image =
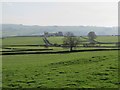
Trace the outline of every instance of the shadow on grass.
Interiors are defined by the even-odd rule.
[[[1,52],[11,52],[24,51],[41,51],[50,50],[54,50],[52,49],[22,49],[10,48],[3,48],[5,49],[9,49],[13,51],[0,51]]]
[[[120,49],[89,49],[87,50],[79,50],[67,51],[63,51],[49,52],[20,52],[14,53],[16,52],[12,53],[2,53],[2,55],[16,55],[29,54],[59,54],[68,53],[81,52],[94,51],[107,51],[116,50],[120,50]],[[25,51],[25,50],[24,49],[24,51]]]

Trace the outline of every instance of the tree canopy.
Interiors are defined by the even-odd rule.
[[[88,36],[90,40],[93,40],[97,38],[96,34],[94,34],[96,33],[92,31],[88,33]]]

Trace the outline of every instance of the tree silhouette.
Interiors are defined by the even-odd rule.
[[[64,36],[63,42],[63,46],[66,48],[70,48],[70,51],[74,50],[73,49],[73,47],[76,47],[80,42],[79,38],[78,38],[75,36],[74,35],[72,32],[67,32]]]
[[[96,34],[94,34],[96,33],[92,31],[88,33],[89,40],[93,40],[97,38]]]

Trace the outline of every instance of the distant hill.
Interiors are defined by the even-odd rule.
[[[2,29],[2,35],[3,37],[10,36],[20,36],[35,35],[42,35],[45,31],[48,32],[54,32],[63,31],[61,32],[65,33],[69,31],[74,33],[75,35],[80,36],[86,35],[89,33],[87,32],[93,31],[98,35],[117,35],[118,33],[118,31],[117,27],[104,27],[88,26],[37,26],[39,25],[30,26],[19,24],[3,24],[1,25],[0,26],[0,30]],[[1,27],[2,25],[2,28]]]

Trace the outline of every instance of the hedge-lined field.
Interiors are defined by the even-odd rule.
[[[108,51],[92,51],[86,52],[88,51],[82,52],[73,52],[49,54],[33,54],[13,55],[2,55],[2,62],[3,78],[2,76],[3,81],[2,86],[3,84],[3,88],[117,88],[120,83],[119,81],[118,83],[118,50],[114,51],[110,50]],[[3,49],[0,50],[1,51],[5,51],[1,53],[6,53],[32,52],[52,52],[65,51],[69,51],[69,49],[65,49],[61,47],[53,47],[33,46],[9,46],[12,45],[43,45],[45,44],[42,39],[42,37],[4,37],[2,41],[3,45]],[[118,38],[117,36],[98,36],[96,40],[96,41],[105,42],[117,42]],[[47,39],[52,43],[62,44],[62,41],[63,37],[48,37]],[[75,50],[98,49],[102,49],[102,47],[77,47],[79,48],[75,48]],[[103,46],[115,46],[115,44],[103,44],[105,45],[100,45]],[[87,41],[87,40],[80,37],[81,41]],[[53,50],[49,50],[41,51],[43,49],[51,49]],[[110,48],[103,48],[106,49],[112,49]],[[40,51],[36,50],[41,49]],[[31,50],[31,51],[27,51],[27,50]]]
[[[2,41],[2,45],[40,45],[44,44],[43,39],[42,41],[42,37],[5,37]],[[118,36],[97,36],[97,37],[96,41],[105,42],[118,42]],[[62,44],[63,38],[64,37],[48,37],[48,39],[51,43],[55,43]],[[80,37],[81,40],[86,41],[85,39],[81,38]]]

